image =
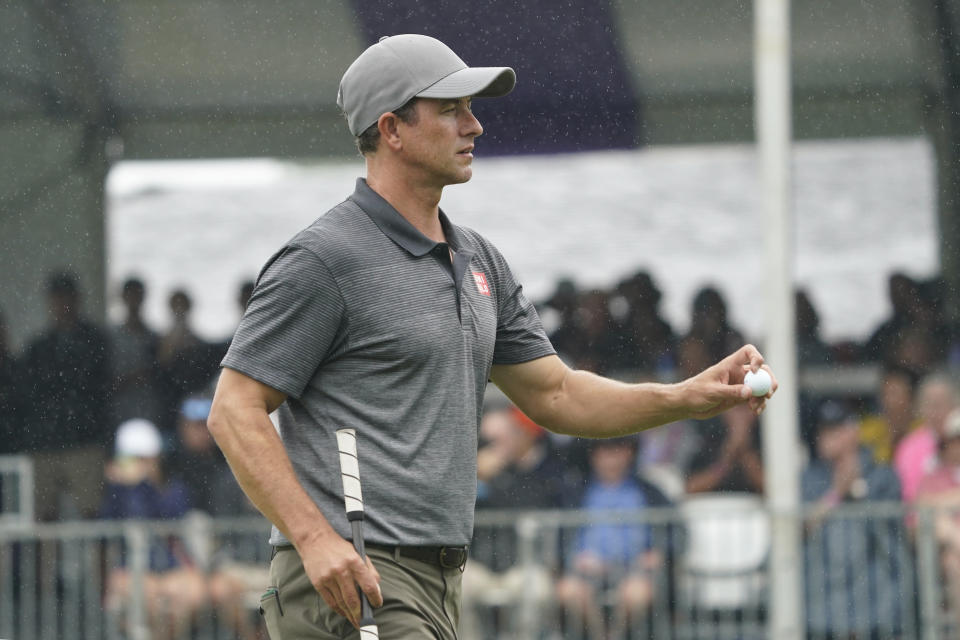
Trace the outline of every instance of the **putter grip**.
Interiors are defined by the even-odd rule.
[[[345,428],[336,431],[346,513],[351,525],[351,535],[355,549],[362,559],[366,558],[362,527],[364,514],[357,451],[355,430]],[[373,615],[373,610],[365,593],[358,588],[361,601],[360,640],[379,640],[379,631]]]
[[[362,517],[364,509],[359,474],[359,468],[356,443],[355,429],[341,429],[336,432],[338,447],[346,513],[348,518],[357,517],[354,513]]]

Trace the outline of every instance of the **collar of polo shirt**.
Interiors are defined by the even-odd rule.
[[[355,192],[349,197],[367,213],[384,234],[412,255],[419,257],[427,254],[439,244],[422,234],[388,202],[371,188],[363,178],[358,178]],[[447,243],[454,252],[459,252],[463,244],[463,238],[441,209],[439,216]]]

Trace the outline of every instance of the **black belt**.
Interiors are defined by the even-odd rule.
[[[468,557],[467,547],[435,546],[394,546],[369,543],[364,546],[369,549],[374,549],[386,552],[393,555],[397,555],[413,559],[447,569],[457,568],[463,571]],[[281,550],[294,549],[293,545],[274,545],[270,560]]]
[[[463,546],[458,547],[448,546],[393,546],[368,543],[365,548],[374,549],[420,561],[447,569],[457,568],[463,571],[467,560],[467,547]]]

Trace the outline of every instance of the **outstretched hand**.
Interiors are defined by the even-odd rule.
[[[702,372],[682,382],[692,418],[703,419],[715,416],[735,406],[746,403],[754,413],[759,414],[765,409],[766,400],[772,396],[778,387],[777,379],[758,350],[752,345],[748,344]],[[744,384],[744,376],[749,371],[755,372],[762,368],[770,374],[772,382],[771,389],[765,396],[754,397],[751,388]]]

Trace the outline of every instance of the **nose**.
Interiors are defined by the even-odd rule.
[[[483,128],[476,116],[469,110],[464,110],[464,121],[462,127],[463,135],[466,137],[476,137],[482,135],[483,131]]]

